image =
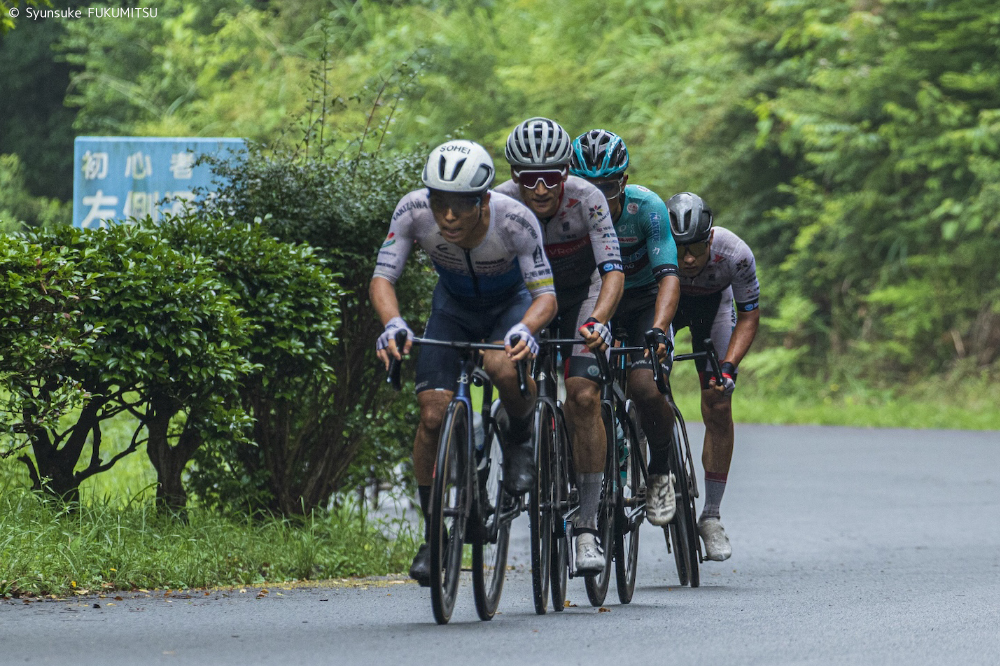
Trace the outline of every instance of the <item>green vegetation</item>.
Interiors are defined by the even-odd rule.
[[[110,503],[56,504],[28,491],[8,489],[0,493],[0,597],[33,595],[66,595],[89,590],[92,594],[112,590],[213,587],[229,585],[260,585],[361,575],[383,575],[404,570],[416,549],[409,523],[399,520],[390,525],[379,523],[357,507],[347,506],[327,512],[316,512],[293,519],[231,519],[210,511],[191,510],[185,522],[157,514],[149,503],[136,502],[123,507]]]

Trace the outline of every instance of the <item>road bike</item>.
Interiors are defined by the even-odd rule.
[[[680,586],[700,587],[700,572],[699,565],[703,560],[697,524],[696,499],[699,495],[694,462],[684,419],[673,398],[670,384],[654,364],[654,380],[660,393],[664,395],[670,405],[674,415],[674,426],[668,451],[668,461],[670,472],[674,475],[676,505],[677,509],[674,518],[663,530],[668,552],[673,552]],[[700,361],[707,360],[716,377],[721,377],[722,373],[717,354],[711,339],[707,337],[704,341],[704,351],[678,355],[673,358],[675,363],[689,360]]]
[[[493,400],[493,384],[481,366],[481,351],[506,349],[499,344],[441,341],[414,337],[414,345],[450,347],[462,351],[461,364],[452,399],[447,408],[442,424],[432,482],[429,535],[431,567],[430,582],[433,615],[438,625],[449,622],[454,609],[463,562],[464,544],[470,544],[475,605],[479,619],[490,620],[495,614],[504,584],[511,523],[524,508],[522,499],[511,497],[504,491],[502,483],[502,454],[496,417],[500,402]],[[470,384],[481,386],[483,395],[481,413],[484,435],[481,442],[476,441]],[[389,382],[399,391],[401,362],[392,358],[389,370]],[[524,361],[517,363],[520,392],[525,396],[529,395]],[[407,334],[401,330],[396,337],[397,348],[402,350]]]

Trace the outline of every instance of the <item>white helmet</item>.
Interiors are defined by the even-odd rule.
[[[453,140],[440,145],[431,151],[424,168],[422,178],[424,185],[431,189],[447,192],[475,194],[483,194],[494,181],[495,171],[491,157],[482,146],[472,141],[464,140]]]
[[[506,141],[505,158],[514,167],[526,168],[537,167],[559,167],[570,164],[572,153],[572,139],[558,123],[544,117],[534,117],[524,121],[514,128]]]

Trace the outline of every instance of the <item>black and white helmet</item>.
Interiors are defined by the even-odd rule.
[[[572,153],[572,139],[558,123],[544,117],[534,117],[526,120],[516,126],[507,139],[505,153],[506,160],[515,168],[560,167],[570,164]]]
[[[666,203],[672,233],[677,244],[688,244],[700,242],[707,240],[710,234],[713,223],[713,216],[711,211],[699,196],[689,192],[682,192],[671,197]]]
[[[480,144],[466,140],[453,140],[440,145],[433,149],[425,165],[422,175],[422,180],[425,186],[433,190],[467,194],[482,194],[488,189],[494,180],[495,170],[490,154]]]

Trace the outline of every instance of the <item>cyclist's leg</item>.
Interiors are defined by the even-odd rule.
[[[504,432],[501,442],[504,452],[504,484],[506,489],[513,494],[525,493],[535,481],[535,471],[531,446],[533,409],[536,392],[533,379],[528,376],[529,396],[522,396],[519,389],[516,367],[503,351],[489,351],[484,354],[483,367],[497,388],[504,411],[501,418],[498,414],[498,424]],[[492,342],[501,343],[507,331],[522,320],[532,302],[529,292],[523,290],[507,302],[487,311],[484,321],[489,322],[489,331],[484,331],[483,338]]]
[[[461,353],[453,349],[426,346],[419,349],[416,370],[416,388],[420,413],[420,419],[414,442],[413,456],[414,468],[422,514],[425,520],[425,542],[418,551],[410,570],[410,576],[423,584],[429,578],[429,551],[427,540],[429,528],[430,494],[433,472],[443,416],[453,396],[453,390]],[[432,302],[432,311],[425,330],[426,338],[446,340],[468,340],[468,333],[453,315],[455,308],[440,284],[435,290]]]
[[[672,521],[676,506],[673,485],[670,475],[668,455],[673,427],[673,412],[665,397],[658,390],[654,381],[651,362],[640,351],[632,354],[632,364],[628,382],[629,394],[639,408],[640,420],[650,451],[650,461],[648,470],[650,485],[647,495],[646,512],[651,524],[662,526]],[[656,293],[647,294],[631,297],[627,294],[620,305],[614,321],[615,328],[624,330],[628,345],[633,346],[644,344],[644,332],[652,328],[655,312]]]
[[[583,345],[573,345],[567,371],[564,411],[573,445],[574,463],[580,500],[579,516],[574,526],[579,535],[577,545],[577,569],[581,571],[601,571],[605,565],[604,558],[596,546],[597,519],[606,455],[605,432],[601,417],[600,390],[598,383],[599,370],[595,356]],[[596,303],[597,291],[591,290],[585,298],[561,307],[562,325],[560,337],[578,337],[578,330],[590,316]],[[610,548],[610,543],[601,545]]]
[[[706,428],[702,460],[705,473],[705,501],[699,521],[699,527],[706,549],[708,559],[720,561],[727,559],[731,554],[731,546],[720,521],[720,507],[728,478],[734,445],[734,428],[731,405],[731,396],[724,396],[708,387],[708,379],[712,373],[706,362],[701,373],[702,384],[701,403],[703,420]],[[723,356],[728,348],[736,317],[730,288],[718,294],[719,302],[704,309],[697,337],[693,325],[692,334],[697,349],[701,347],[700,340],[709,335],[718,353]]]

